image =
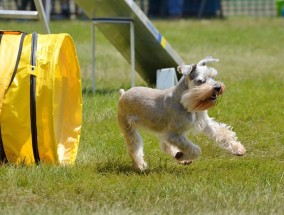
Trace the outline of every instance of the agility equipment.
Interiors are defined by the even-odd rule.
[[[53,34],[43,35],[35,33],[27,34],[22,32],[8,31],[0,31],[0,132],[0,157],[1,163],[29,164],[40,163],[63,164],[74,164],[76,157],[79,143],[82,120],[82,102],[80,69],[73,40],[68,34]]]
[[[134,69],[138,72],[143,79],[150,84],[156,84],[156,71],[160,69],[176,67],[184,63],[182,60],[162,35],[133,0],[74,0],[92,21],[94,27],[94,24],[131,65],[132,85],[133,87],[134,73]],[[95,81],[95,76],[94,63],[93,66],[93,85]],[[93,44],[95,39],[93,34]],[[129,45],[134,42],[133,46]],[[132,23],[132,27],[128,23]],[[93,63],[95,59],[93,55]],[[93,46],[93,53],[95,47]]]
[[[36,10],[37,11],[33,11],[13,10],[0,10],[0,18],[13,19],[30,19],[39,20],[43,28],[44,32],[49,34],[50,33],[50,29],[48,24],[49,18],[49,14],[48,12],[45,14],[43,5],[41,0],[33,0],[35,4]],[[46,2],[45,6],[47,11],[51,10],[50,9],[50,0],[46,0]],[[48,18],[47,16],[48,14]]]

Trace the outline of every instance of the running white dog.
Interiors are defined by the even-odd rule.
[[[201,148],[188,140],[184,134],[193,128],[198,132],[203,132],[221,146],[236,155],[244,155],[246,151],[243,145],[237,141],[236,134],[232,131],[231,127],[223,123],[218,123],[208,116],[207,110],[215,105],[218,96],[224,92],[224,84],[214,80],[218,72],[214,68],[206,66],[206,63],[220,61],[211,57],[207,57],[196,64],[188,65],[180,65],[177,69],[183,76],[179,82],[175,87],[169,89],[161,90],[142,87],[134,87],[125,92],[124,90],[120,90],[121,95],[118,105],[118,114],[117,114],[119,125],[124,136],[128,152],[133,161],[135,167],[140,170],[144,170],[148,167],[144,160],[143,147],[143,141],[137,130],[138,127],[144,127],[158,134],[161,144],[161,149],[172,156],[181,164],[189,164],[201,154]]]

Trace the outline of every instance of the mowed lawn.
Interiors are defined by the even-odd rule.
[[[147,131],[141,131],[145,144],[145,158],[149,165],[149,169],[143,173],[134,171],[129,157],[126,152],[122,137],[116,119],[116,113],[118,98],[118,89],[122,87],[126,89],[130,87],[130,66],[102,35],[98,33],[96,38],[97,46],[96,53],[97,91],[94,95],[91,91],[91,23],[87,21],[57,21],[51,23],[51,32],[56,33],[65,32],[71,34],[75,42],[81,67],[83,88],[83,120],[81,140],[76,164],[71,167],[63,167],[47,165],[40,165],[31,167],[8,165],[0,167],[0,214],[164,214],[284,214],[284,19],[268,18],[231,18],[223,20],[153,20],[154,24],[185,62],[189,64],[197,62],[209,54],[221,60],[213,66],[219,71],[218,79],[225,83],[226,91],[216,106],[208,113],[217,120],[231,125],[247,150],[247,155],[240,157],[234,156],[224,150],[219,148],[202,134],[195,136],[189,133],[188,138],[202,147],[202,156],[189,166],[178,165],[172,158],[160,152],[158,139]],[[42,31],[37,22],[12,22],[0,20],[0,29],[31,31]],[[137,85],[147,85],[137,74],[136,81]]]

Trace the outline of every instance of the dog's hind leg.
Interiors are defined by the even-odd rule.
[[[163,139],[170,145],[171,149],[170,148],[171,152],[169,153],[172,153],[174,158],[178,160],[178,162],[184,164],[188,164],[193,160],[197,158],[201,153],[201,150],[199,146],[194,144],[187,140],[185,136],[184,135],[174,134],[169,134],[163,137]],[[169,148],[166,148],[167,151],[169,151]],[[176,151],[172,150],[176,148],[177,149]]]
[[[125,141],[128,153],[133,161],[134,167],[140,170],[144,170],[147,168],[147,164],[144,160],[143,145],[143,141],[137,129],[133,127],[129,120],[128,120],[121,116],[118,116],[119,124],[119,125],[124,136]]]
[[[179,148],[177,148],[173,146],[172,146],[165,141],[161,139],[160,142],[161,151],[166,152],[164,153],[168,154],[174,158],[175,158],[176,154],[181,151],[177,149]]]
[[[190,160],[178,160],[184,155],[183,152],[176,147],[167,143],[167,142],[161,139],[160,143],[161,145],[161,150],[167,154],[168,154],[172,157],[176,159],[179,164],[188,165],[193,162]]]

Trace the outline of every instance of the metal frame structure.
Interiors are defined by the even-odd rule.
[[[131,74],[131,87],[135,87],[135,40],[134,23],[132,19],[130,18],[112,17],[114,18],[93,18],[92,21],[92,89],[94,93],[96,89],[95,78],[95,27],[96,23],[113,24],[129,24],[130,26],[130,54]]]
[[[0,18],[13,19],[37,19],[40,21],[45,32],[46,33],[50,34],[50,30],[45,12],[44,13],[44,8],[41,0],[34,0],[34,1],[37,11],[31,11],[13,10],[0,10]]]
[[[180,56],[174,50],[162,34],[156,28],[144,13],[139,7],[134,0],[75,0],[75,2],[81,8],[90,19],[93,26],[93,41],[95,41],[95,32],[94,28],[98,29],[105,37],[131,65],[131,84],[133,86],[135,85],[135,80],[134,78],[137,72],[150,85],[152,86],[156,84],[156,71],[163,68],[170,68],[183,64],[183,61]],[[93,51],[93,61],[95,57],[95,51]],[[92,79],[95,80],[95,75],[93,74]],[[93,50],[94,50],[95,42],[93,42]],[[93,62],[93,68],[95,63]],[[130,25],[130,29],[128,25]],[[93,88],[95,90],[95,86]]]

